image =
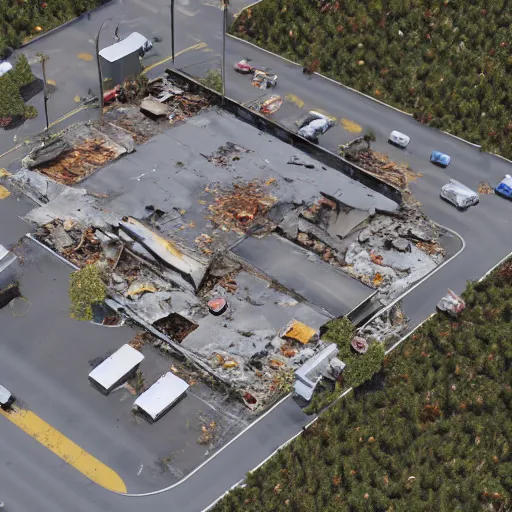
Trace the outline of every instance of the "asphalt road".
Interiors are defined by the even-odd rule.
[[[437,301],[448,287],[461,292],[467,280],[478,278],[498,261],[512,250],[511,203],[496,196],[482,196],[480,205],[462,214],[439,199],[439,189],[451,176],[476,189],[482,179],[494,185],[511,169],[510,163],[482,153],[466,144],[422,125],[412,119],[319,77],[306,78],[300,68],[232,39],[228,39],[227,50],[228,64],[246,56],[261,65],[269,67],[280,76],[276,93],[293,96],[295,102],[283,109],[281,121],[287,121],[303,111],[321,109],[333,116],[353,121],[365,129],[371,128],[377,135],[376,149],[388,152],[393,159],[409,162],[415,171],[424,174],[411,187],[432,220],[456,230],[465,240],[467,245],[464,252],[411,292],[404,301],[404,310],[415,326],[433,312]],[[116,496],[96,486],[10,424],[0,419],[0,430],[2,437],[0,475],[0,498],[14,511],[69,511],[69,503],[73,503],[73,510],[134,511],[142,508],[157,511],[199,512],[240,479],[251,469],[311,419],[302,414],[289,398],[221,452],[211,461],[174,489],[155,496],[140,498]],[[177,66],[200,70],[205,56],[213,62],[221,47],[221,10],[193,1],[181,4],[177,20],[177,48],[185,48],[194,42],[204,41],[212,51],[210,56],[206,52],[185,54],[177,59]],[[141,2],[125,0],[123,4],[109,7],[130,22],[130,28],[149,27],[155,33],[164,31],[169,18],[164,17],[165,1],[155,0],[141,8]],[[238,75],[228,67],[227,94],[241,102],[253,99],[262,93],[251,87],[248,78]],[[322,137],[321,144],[333,151],[340,142],[355,136],[338,126]],[[387,145],[387,135],[394,128],[411,136],[411,144],[405,152]],[[433,148],[451,154],[452,162],[446,171],[430,165],[428,157]],[[52,36],[54,48],[68,48],[78,35],[64,31]],[[71,61],[59,71],[63,80],[72,80],[73,70]],[[82,91],[95,79],[92,74]],[[138,16],[130,19],[130,11]],[[63,63],[67,59],[63,50]]]

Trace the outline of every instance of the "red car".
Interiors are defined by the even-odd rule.
[[[234,69],[238,72],[244,74],[249,74],[253,72],[254,68],[248,63],[247,59],[242,59],[234,65]]]

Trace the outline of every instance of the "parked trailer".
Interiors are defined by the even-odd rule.
[[[141,362],[144,358],[143,354],[126,343],[89,373],[89,378],[91,385],[107,396],[111,391],[125,382],[130,378],[134,376]]]
[[[161,417],[175,405],[185,394],[189,386],[186,382],[172,373],[168,372],[160,378],[147,390],[140,395],[134,402],[133,409],[135,412],[139,412],[151,422],[157,421]]]

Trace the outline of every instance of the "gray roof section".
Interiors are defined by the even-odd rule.
[[[237,255],[287,288],[294,291],[313,304],[322,308],[335,317],[346,315],[376,292],[354,278],[344,274],[311,253],[288,241],[276,235],[271,235],[261,239],[249,237],[236,246],[232,251]]]
[[[190,248],[196,248],[195,239],[204,233],[215,239],[210,249],[221,249],[239,240],[240,236],[232,231],[224,232],[216,228],[206,217],[209,213],[208,205],[214,202],[215,196],[204,190],[208,186],[217,186],[223,189],[232,187],[234,182],[248,182],[255,179],[266,180],[272,176],[277,179],[267,190],[282,202],[309,203],[325,191],[351,206],[366,210],[373,208],[391,211],[397,210],[397,204],[333,169],[323,166],[305,154],[225,112],[211,109],[153,138],[146,144],[138,147],[137,151],[100,170],[83,182],[82,186],[92,192],[107,193],[109,197],[105,206],[121,216],[126,215],[142,218],[148,204],[169,214],[160,223],[162,233]],[[226,167],[217,166],[201,155],[209,155],[229,141],[250,150]],[[295,155],[305,162],[313,164],[316,168],[310,169],[286,163]],[[179,210],[185,210],[186,214],[178,215]]]

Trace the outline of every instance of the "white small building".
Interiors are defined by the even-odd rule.
[[[144,358],[143,354],[126,343],[89,373],[89,378],[91,385],[106,395],[108,395],[111,391],[125,382],[130,378],[134,376],[140,364]]]
[[[140,395],[135,401],[133,406],[133,410],[140,413],[152,422],[156,421],[172,408],[185,394],[189,386],[186,382],[169,371],[168,373],[158,379],[151,387]]]
[[[102,75],[103,79],[111,79],[114,86],[122,84],[128,77],[133,77],[140,74],[142,70],[142,66],[139,58],[152,47],[152,44],[146,37],[139,33],[134,32],[120,41],[108,47],[104,48],[99,52]]]

